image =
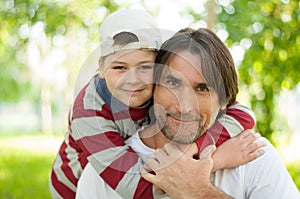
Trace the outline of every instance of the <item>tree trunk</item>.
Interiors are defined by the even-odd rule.
[[[209,0],[208,3],[208,13],[206,21],[207,25],[207,28],[211,30],[213,28],[214,28],[216,21],[216,13],[215,8],[216,10],[216,4],[215,0]]]

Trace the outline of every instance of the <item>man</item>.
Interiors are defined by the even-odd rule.
[[[141,132],[140,137],[144,133],[146,138],[142,139],[146,145],[151,146],[163,143],[164,136],[178,144],[186,144],[191,143],[205,131],[213,122],[222,108],[232,101],[234,85],[231,78],[234,71],[233,63],[229,52],[224,44],[211,31],[204,29],[197,30],[185,29],[165,43],[157,56],[157,63],[161,66],[158,70],[157,84],[154,95],[154,100],[156,105],[155,114],[157,118],[157,122],[161,132],[151,137],[145,132]],[[264,155],[244,165],[231,169],[219,170],[211,174],[210,181],[227,194],[234,198],[253,198],[258,199],[273,198],[300,198],[299,193],[276,151],[268,142]],[[212,188],[208,179],[211,167],[210,155],[203,159],[195,160],[183,154],[177,146],[171,144],[155,152],[155,159],[147,159],[147,170],[153,170],[155,174],[148,173],[144,170],[143,177],[162,189],[174,198],[215,198],[226,197],[221,193],[214,191],[216,195],[212,196]],[[171,67],[166,69],[165,65]]]
[[[143,177],[159,187],[169,195],[156,196],[154,197],[191,198],[227,198],[231,197],[238,198],[265,198],[274,193],[274,198],[298,198],[298,192],[286,170],[269,144],[266,148],[267,154],[243,166],[218,171],[210,175],[212,164],[211,154],[214,148],[208,148],[205,155],[200,156],[199,160],[190,158],[198,153],[198,148],[192,143],[204,133],[216,120],[226,107],[234,103],[237,91],[237,82],[235,68],[230,53],[224,44],[211,31],[204,29],[197,30],[185,29],[174,36],[163,45],[157,56],[155,71],[155,80],[157,84],[154,95],[154,101],[155,105],[154,112],[157,119],[156,125],[149,127],[127,140],[127,144],[147,162],[148,166],[143,172]],[[106,198],[122,198],[98,177],[96,172],[88,165],[83,173],[78,186],[78,197],[82,194],[89,194],[96,190],[99,197]],[[88,189],[83,189],[87,192],[81,192],[82,183]],[[147,159],[155,153],[155,159]],[[268,170],[271,174],[275,180],[269,178]],[[146,172],[154,170],[156,175]],[[162,147],[171,141],[173,143]],[[94,183],[85,183],[89,180]],[[274,163],[274,169],[270,165]],[[215,188],[213,184],[222,190]],[[162,150],[153,151],[158,148]],[[263,168],[267,165],[266,170]],[[94,176],[94,180],[90,180]]]

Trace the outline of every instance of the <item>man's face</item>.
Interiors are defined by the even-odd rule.
[[[168,139],[179,143],[186,144],[194,142],[198,138],[214,123],[220,109],[225,107],[220,106],[218,95],[214,89],[207,86],[206,82],[200,70],[201,60],[197,54],[193,54],[188,51],[181,51],[171,58],[161,75],[160,84],[156,86],[154,94],[155,110],[155,114],[159,126],[162,132]]]

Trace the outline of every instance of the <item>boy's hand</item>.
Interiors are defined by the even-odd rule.
[[[259,157],[264,154],[264,150],[262,149],[266,144],[265,142],[257,141],[256,140],[261,137],[259,133],[257,133],[252,130],[246,130],[236,137],[232,138],[228,140],[218,147],[216,151],[213,155],[214,164],[213,171],[221,169],[232,168],[246,163]]]

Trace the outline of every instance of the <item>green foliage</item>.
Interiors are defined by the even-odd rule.
[[[283,89],[292,89],[299,83],[300,79],[299,67],[300,53],[300,14],[299,1],[293,0],[286,1],[272,0],[265,1],[255,0],[251,1],[245,0],[233,1],[232,5],[220,6],[222,12],[218,15],[219,23],[224,24],[229,35],[226,43],[230,46],[237,43],[242,44],[245,39],[251,42],[250,48],[246,50],[245,57],[239,68],[240,81],[248,86],[252,107],[257,117],[257,130],[266,137],[271,138],[272,132],[281,132],[280,125],[276,125],[276,107],[277,106],[275,99]]]
[[[239,0],[237,1],[216,1],[217,19],[216,29],[224,29],[228,32],[227,45],[230,47],[237,44],[245,48],[245,57],[238,69],[240,77],[241,87],[248,88],[251,106],[257,117],[257,130],[268,138],[272,138],[272,134],[286,130],[282,126],[283,121],[276,114],[278,107],[275,99],[283,89],[292,89],[300,82],[299,66],[300,54],[300,9],[298,0],[269,0],[265,1],[255,0]],[[28,46],[34,35],[33,28],[42,28],[48,46],[47,50],[40,44],[40,53],[48,54],[55,46],[55,38],[68,36],[66,50],[72,51],[63,64],[68,74],[66,83],[71,84],[74,80],[76,65],[81,65],[83,61],[78,59],[79,48],[73,47],[72,43],[85,35],[84,49],[87,43],[94,41],[98,42],[99,26],[105,16],[123,6],[111,0],[72,1],[12,0],[1,0],[0,5],[0,78],[1,102],[10,101],[17,101],[23,98],[28,98],[37,104],[41,103],[41,92],[46,84],[53,91],[53,85],[48,82],[44,83],[41,79],[48,75],[37,77],[28,63]],[[191,8],[186,10],[196,21],[204,18],[200,13],[195,13]]]
[[[25,61],[27,44],[28,42],[30,28],[38,22],[43,22],[45,25],[46,33],[50,33],[51,36],[56,32],[52,28],[62,20],[52,19],[55,17],[53,12],[60,13],[64,13],[56,3],[51,3],[32,1],[0,1],[0,18],[1,22],[0,29],[0,63],[1,67],[0,80],[2,83],[0,86],[2,93],[1,101],[17,101],[30,90],[31,82],[30,83],[31,78],[30,71]],[[60,17],[66,22],[65,16]]]
[[[17,101],[25,97],[35,100],[39,98],[39,92],[34,92],[38,89],[31,80],[35,78],[28,63],[27,57],[28,45],[32,37],[36,37],[33,30],[42,30],[49,44],[52,48],[54,38],[58,36],[64,36],[68,34],[73,34],[75,38],[82,35],[76,35],[80,29],[82,34],[87,35],[88,42],[98,41],[98,33],[99,25],[105,16],[120,7],[114,2],[109,0],[75,1],[57,1],[25,0],[20,1],[8,0],[4,0],[0,2],[0,64],[1,68],[0,75],[0,79],[1,101]],[[48,54],[47,49],[40,49],[41,53]],[[41,36],[37,36],[36,40],[43,39]],[[104,16],[98,16],[100,12]],[[45,45],[41,46],[41,48],[45,48]],[[27,94],[33,92],[34,95]]]
[[[299,167],[300,169],[300,164],[299,162],[297,163],[291,164],[287,164],[287,168],[297,187],[300,192],[300,172]]]

